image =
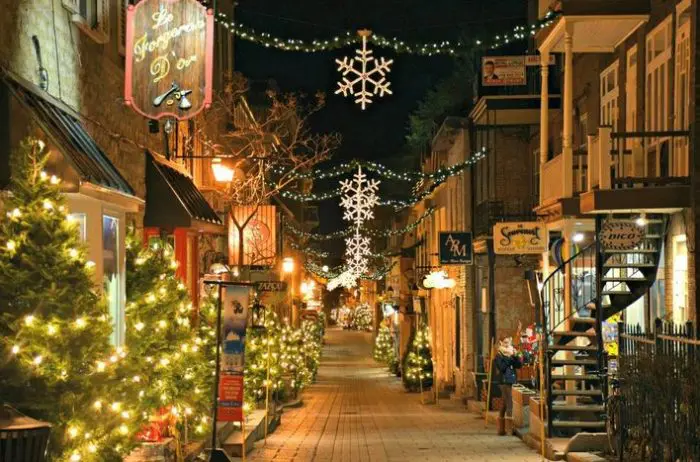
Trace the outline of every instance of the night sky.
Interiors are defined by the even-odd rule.
[[[313,128],[318,131],[337,131],[343,136],[343,143],[332,163],[358,158],[375,160],[390,164],[405,144],[409,116],[429,89],[452,72],[453,63],[450,57],[425,57],[403,54],[395,55],[392,50],[373,47],[375,56],[395,59],[388,77],[394,94],[379,98],[364,111],[350,99],[334,94],[339,74],[334,59],[354,54],[354,47],[315,54],[275,50],[238,39],[236,43],[235,67],[252,81],[275,80],[283,92],[301,92],[312,95],[319,90],[327,94],[327,106],[314,118]],[[368,28],[386,36],[394,36],[407,41],[429,41],[456,40],[461,36],[482,37],[508,31],[525,20],[527,0],[296,0],[241,0],[236,8],[236,19],[256,29],[286,38],[321,39],[343,34],[348,30]],[[321,204],[321,232],[328,232],[342,227],[337,202],[331,200]],[[324,191],[337,185],[317,183],[314,191]]]

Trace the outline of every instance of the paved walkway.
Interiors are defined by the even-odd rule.
[[[405,393],[399,380],[390,376],[371,359],[371,339],[369,334],[329,329],[326,335],[326,343],[317,382],[303,394],[304,406],[284,412],[281,426],[269,437],[266,445],[261,441],[256,444],[256,448],[247,458],[253,461],[336,461],[340,462],[423,461],[540,461],[539,457],[515,437],[498,437],[492,424],[485,430],[483,420],[449,402],[438,405],[421,405],[418,394]]]

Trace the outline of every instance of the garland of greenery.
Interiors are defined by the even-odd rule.
[[[443,55],[456,55],[463,51],[476,48],[488,50],[497,48],[515,41],[519,41],[535,35],[537,31],[551,24],[559,14],[550,9],[543,18],[529,25],[519,25],[514,27],[512,31],[498,34],[488,38],[478,38],[468,41],[460,40],[454,41],[446,40],[424,43],[410,43],[395,37],[389,37],[378,34],[372,34],[368,39],[377,46],[392,49],[398,53],[404,53],[424,56]],[[215,19],[232,34],[244,40],[259,44],[268,48],[273,48],[285,51],[292,51],[312,53],[329,51],[344,48],[360,42],[360,38],[356,31],[348,31],[343,34],[328,38],[307,40],[274,37],[271,33],[257,31],[253,28],[232,19],[223,12],[218,12]]]

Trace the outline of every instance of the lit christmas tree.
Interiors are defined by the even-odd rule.
[[[374,360],[391,368],[393,368],[394,364],[396,361],[396,356],[394,348],[394,340],[390,330],[387,326],[382,326],[379,330],[377,337],[376,336],[373,352],[373,356]]]
[[[135,430],[135,414],[127,400],[127,385],[116,376],[127,351],[109,345],[112,326],[106,306],[96,294],[91,272],[95,263],[87,262],[76,224],[68,215],[59,179],[44,172],[49,156],[41,141],[28,139],[12,155],[12,183],[3,206],[6,217],[0,220],[0,354],[3,360],[0,372],[0,386],[3,401],[34,417],[51,422],[50,459],[62,461],[117,461],[129,448],[129,441]]]
[[[373,315],[368,304],[362,304],[357,306],[353,312],[352,317],[352,328],[356,330],[363,331],[368,331],[372,330]]]
[[[268,379],[269,383],[270,397],[274,396],[283,385],[282,372],[280,361],[281,327],[277,315],[270,309],[264,307],[264,329],[248,328],[246,333],[244,381],[245,387],[245,400],[248,408],[253,408],[265,401]]]
[[[296,397],[301,390],[313,380],[313,374],[306,363],[306,358],[304,353],[303,332],[299,329],[294,329],[286,322],[282,328],[281,335],[282,333],[280,348],[280,365],[285,375],[290,378],[291,393]]]
[[[410,391],[418,391],[428,389],[432,386],[433,380],[433,368],[430,344],[430,332],[428,327],[423,323],[419,327],[415,333],[405,360],[402,377],[405,388]]]
[[[199,335],[194,325],[194,311],[187,288],[176,275],[177,263],[174,259],[172,247],[160,240],[151,240],[146,248],[131,232],[127,238],[127,319],[126,347],[130,354],[128,363],[133,375],[131,379],[138,387],[138,414],[149,418],[139,435],[140,439],[156,442],[165,436],[172,436],[180,443],[185,424],[189,435],[202,435],[207,429],[211,407],[211,394],[214,378],[212,374],[215,364],[205,350],[214,348],[215,339],[209,332]]]
[[[304,357],[304,361],[311,374],[312,380],[315,379],[320,363],[324,332],[324,325],[319,321],[306,320],[302,322],[301,330],[302,334],[302,353]]]

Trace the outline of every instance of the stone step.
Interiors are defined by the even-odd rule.
[[[551,350],[566,351],[582,351],[593,352],[598,351],[598,347],[594,345],[583,346],[567,344],[561,345],[554,344],[549,347]]]
[[[593,331],[554,331],[552,335],[555,337],[583,337],[594,338],[598,335]]]
[[[652,263],[606,263],[604,266],[605,269],[624,268],[654,268],[656,265]]]
[[[579,421],[557,420],[552,420],[552,426],[560,428],[589,428],[600,429],[606,427],[606,421]]]
[[[602,396],[602,390],[591,389],[589,390],[552,390],[552,396]]]
[[[597,366],[597,360],[579,359],[569,359],[571,360],[563,359],[553,359],[552,362],[552,366],[556,367],[563,366],[571,365],[578,366]]]
[[[563,404],[559,405],[557,404],[553,404],[552,409],[555,411],[578,412],[602,412],[606,409],[603,405],[585,404],[587,405],[571,404]]]

